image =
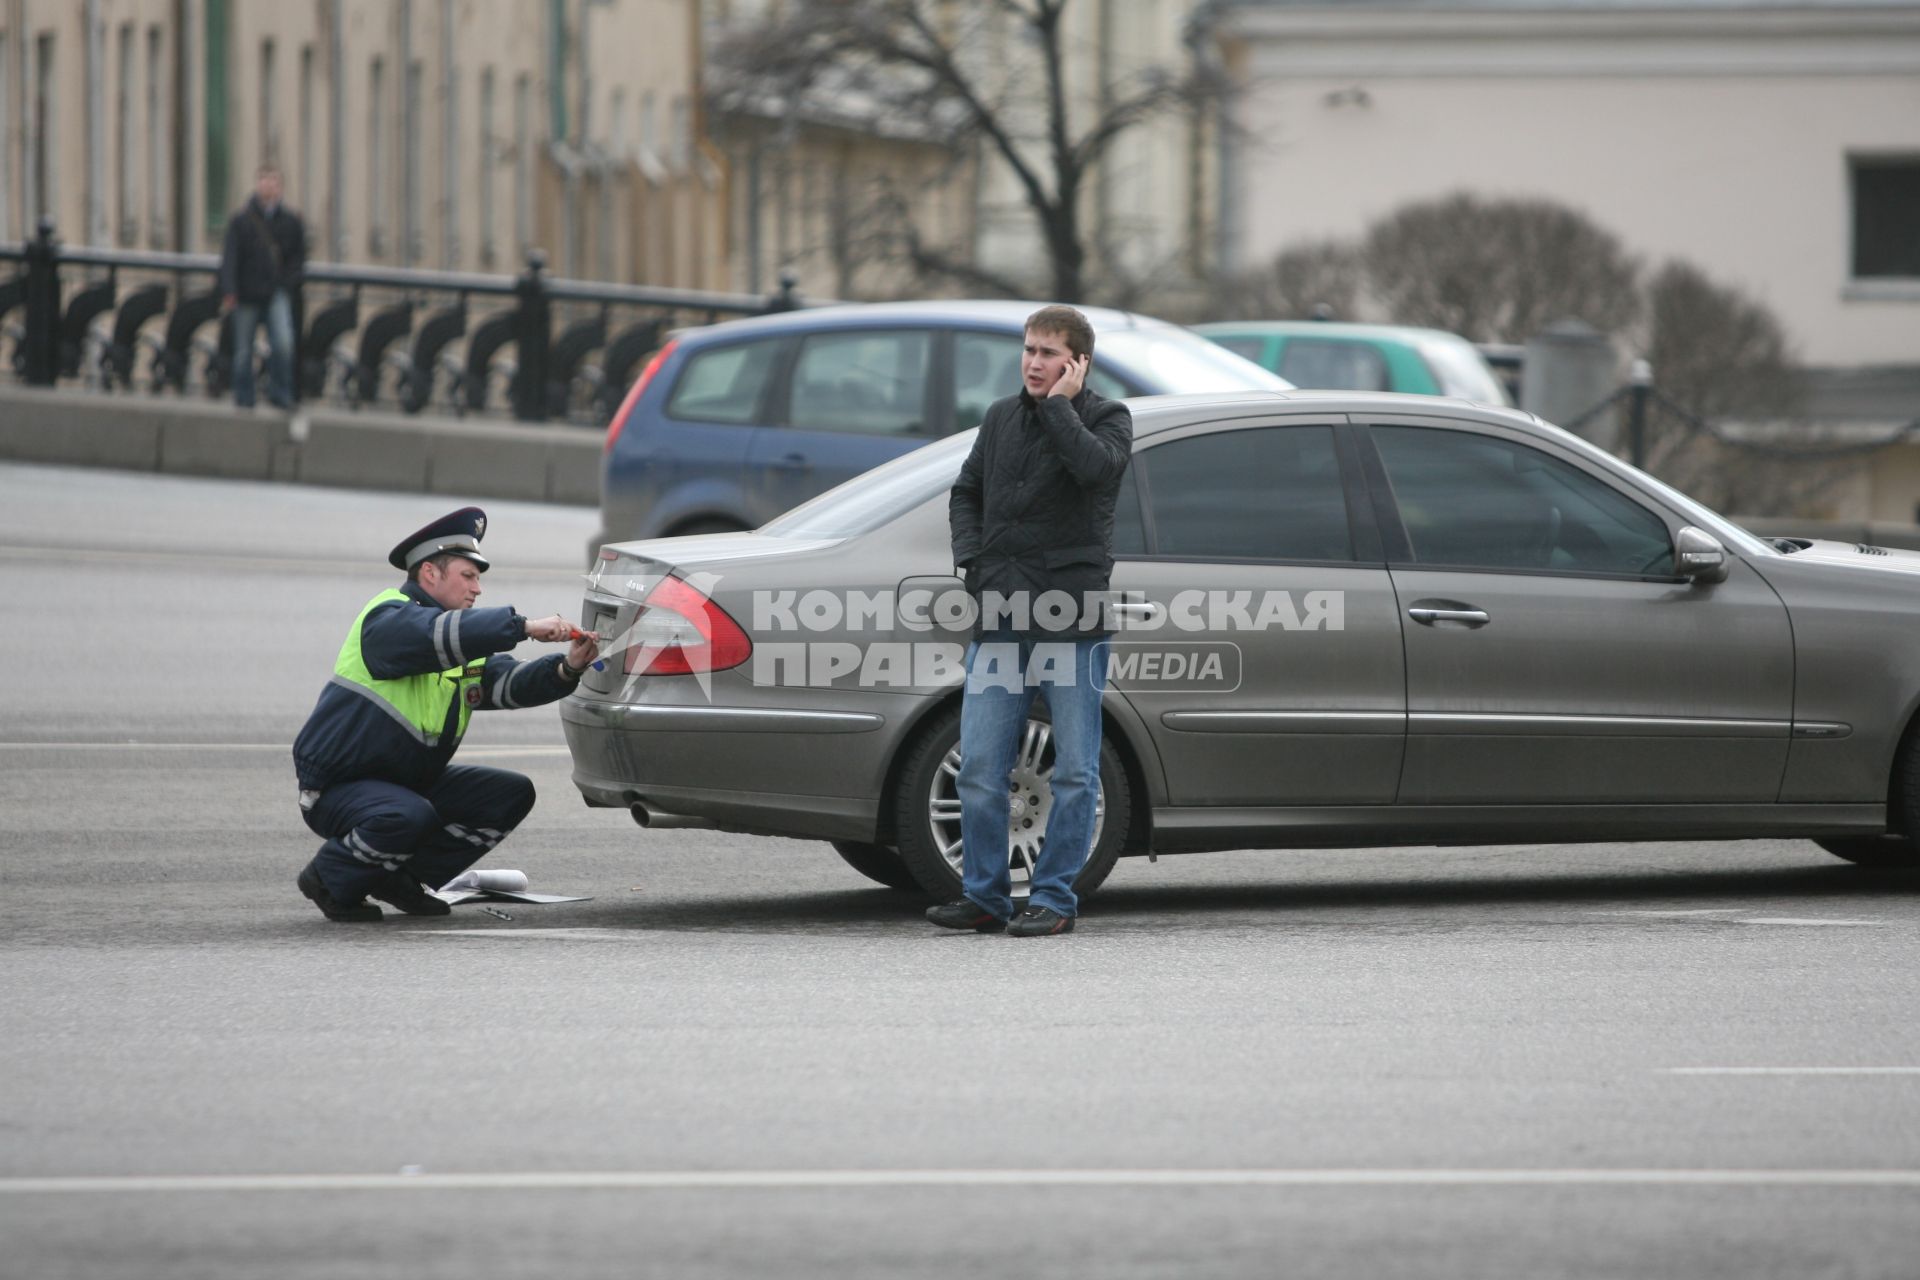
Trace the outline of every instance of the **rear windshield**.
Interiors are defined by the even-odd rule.
[[[1170,326],[1154,327],[1098,331],[1094,359],[1097,365],[1103,356],[1111,357],[1146,394],[1177,394],[1227,391],[1292,389],[1292,383],[1192,331]]]
[[[978,432],[970,429],[892,460],[846,482],[781,515],[758,531],[762,534],[797,538],[828,539],[854,537],[879,527],[951,488]]]

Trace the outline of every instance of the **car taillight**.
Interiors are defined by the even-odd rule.
[[[624,398],[610,423],[603,447],[603,452],[610,452],[616,440],[623,429],[631,412],[647,385],[676,347],[677,339],[669,342],[652,356]]]
[[[627,646],[622,670],[629,675],[680,675],[725,670],[744,663],[752,653],[751,640],[735,621],[703,592],[682,579],[670,576],[661,579],[646,595],[633,625],[623,638]]]

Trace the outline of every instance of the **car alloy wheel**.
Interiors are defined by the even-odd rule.
[[[915,741],[895,795],[895,810],[902,858],[928,894],[945,901],[959,894],[963,877],[960,797],[957,789],[961,759],[958,709],[953,707],[936,715]],[[1046,821],[1052,807],[1051,778],[1054,757],[1051,725],[1045,719],[1029,718],[1010,773],[1009,859],[1014,897],[1026,897],[1044,841]],[[1111,742],[1102,743],[1092,849],[1074,883],[1077,894],[1090,894],[1110,872],[1124,842],[1131,815],[1131,793],[1125,768]]]

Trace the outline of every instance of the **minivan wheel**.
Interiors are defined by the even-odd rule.
[[[1874,867],[1920,867],[1920,847],[1908,837],[1889,834],[1875,836],[1820,838],[1813,841],[1829,853],[1858,865]]]
[[[928,895],[940,901],[953,900],[962,892],[961,802],[958,794],[960,713],[956,706],[937,713],[915,738],[891,799],[902,860]],[[1023,811],[1010,815],[1009,856],[1015,898],[1027,895],[1051,805],[1052,729],[1047,720],[1030,717],[1008,783],[1024,800]],[[1077,896],[1091,895],[1110,874],[1125,842],[1131,822],[1132,798],[1126,769],[1111,741],[1102,741],[1100,758],[1100,782],[1092,850],[1074,882]]]
[[[895,849],[872,843],[836,840],[831,842],[832,847],[846,863],[861,874],[878,883],[892,889],[917,893],[921,888]]]

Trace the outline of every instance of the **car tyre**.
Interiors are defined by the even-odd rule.
[[[747,526],[736,520],[718,517],[711,517],[692,520],[674,528],[671,535],[676,537],[738,532],[746,531]]]
[[[958,706],[938,711],[913,739],[891,800],[901,859],[927,895],[937,901],[950,901],[962,894],[958,826],[959,805],[956,791],[960,721]],[[1082,899],[1097,890],[1113,869],[1131,828],[1133,802],[1127,770],[1111,740],[1103,740],[1100,755],[1101,809],[1093,847],[1073,885]],[[1009,849],[1014,865],[1014,896],[1023,895],[1031,869],[1024,864],[1017,845]],[[1029,732],[1037,725],[1051,732],[1044,718],[1029,718]],[[1048,754],[1041,776],[1050,778],[1052,757]],[[936,810],[945,831],[936,830]]]
[[[892,889],[917,893],[921,891],[919,884],[896,850],[885,846],[871,843],[850,841],[831,841],[832,847],[849,866],[871,880]]]

